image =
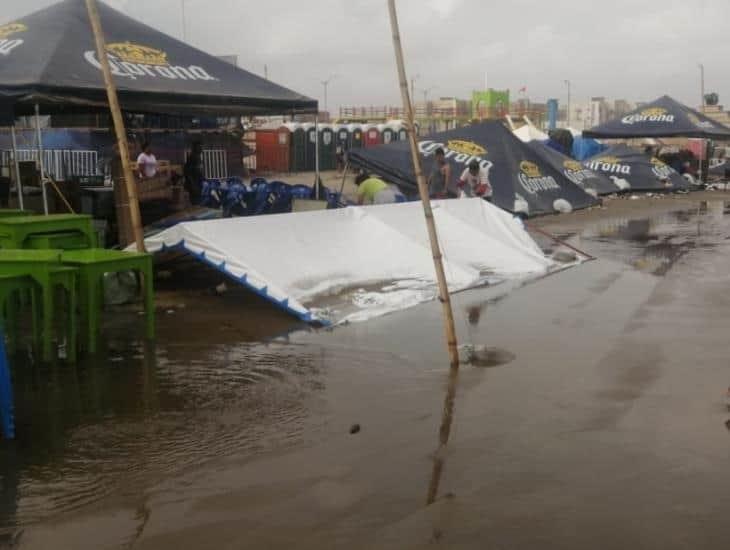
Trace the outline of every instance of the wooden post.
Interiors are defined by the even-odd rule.
[[[109,105],[113,121],[122,163],[122,167],[129,203],[129,212],[137,250],[143,253],[144,245],[141,217],[135,179],[131,169],[126,132],[115,85],[108,60],[103,32],[95,0],[85,0],[89,17],[95,40],[98,59],[101,65],[107,93]]]
[[[423,207],[439,289],[439,298],[442,303],[446,336],[450,361],[450,379],[454,392],[448,392],[444,407],[444,417],[440,431],[439,442],[439,450],[436,454],[434,468],[439,477],[443,468],[442,449],[447,445],[450,431],[456,381],[459,365],[459,358],[454,320],[437,232],[432,211],[427,185],[422,170],[415,128],[415,117],[409,93],[396,9],[394,0],[388,0],[394,47],[404,108],[409,129],[408,136],[414,170]],[[433,503],[438,485],[433,483],[428,495],[427,504]]]

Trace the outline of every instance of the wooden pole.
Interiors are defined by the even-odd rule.
[[[103,32],[95,0],[85,0],[88,13],[96,45],[97,55],[102,68],[110,109],[113,121],[121,159],[124,183],[126,187],[129,203],[129,212],[137,251],[144,252],[144,244],[141,217],[135,179],[131,168],[125,127],[118,99],[117,92],[108,60]]]
[[[415,117],[410,97],[397,16],[395,0],[388,0],[394,47],[403,104],[409,129],[408,136],[414,170],[423,207],[439,289],[439,298],[442,304],[445,328],[450,364],[450,379],[454,388],[459,366],[459,358],[454,320],[437,232],[427,186],[422,170],[415,128]],[[439,439],[439,450],[436,454],[434,469],[438,471],[439,479],[443,466],[443,448],[448,444],[454,401],[452,392],[448,392],[444,408],[444,414]],[[427,500],[428,505],[434,502],[438,485],[432,483]]]

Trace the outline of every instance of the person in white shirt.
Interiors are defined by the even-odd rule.
[[[157,173],[157,169],[158,165],[156,157],[151,153],[151,147],[149,142],[145,142],[142,147],[142,153],[138,156],[137,161],[139,171],[141,179],[153,178]]]
[[[489,181],[487,171],[481,167],[478,161],[472,160],[467,167],[462,173],[457,184],[462,193],[462,196],[468,198],[477,197],[481,197],[491,202],[493,191]]]

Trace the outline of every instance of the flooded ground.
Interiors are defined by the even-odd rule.
[[[355,548],[584,548],[726,548],[730,539],[730,438],[726,394],[730,381],[727,316],[730,311],[730,205],[722,194],[695,194],[683,197],[610,201],[607,208],[535,221],[599,259],[505,293],[486,288],[457,294],[454,300],[460,342],[486,347],[483,365],[463,367],[454,383],[454,414],[449,447],[435,455],[449,380],[440,306],[434,302],[363,323],[313,333],[254,298],[233,292],[221,298],[202,285],[182,293],[165,292],[178,281],[161,284],[158,343],[154,348],[134,343],[135,311],[114,319],[105,356],[79,365],[36,368],[15,363],[18,441],[0,441],[0,546],[20,549]],[[434,505],[425,506],[435,457],[444,465]]]

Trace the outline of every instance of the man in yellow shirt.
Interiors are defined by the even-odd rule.
[[[398,191],[377,176],[364,174],[355,179],[358,186],[357,194],[358,200],[358,204],[362,205],[379,204],[388,204],[397,202]]]

